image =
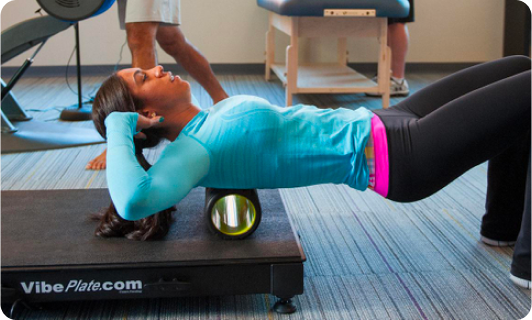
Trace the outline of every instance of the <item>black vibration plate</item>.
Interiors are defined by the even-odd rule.
[[[184,200],[179,203],[174,222],[167,237],[159,241],[138,242],[120,238],[99,239],[93,235],[97,223],[89,220],[89,215],[109,205],[108,189],[73,190],[2,191],[2,227],[1,256],[2,304],[21,299],[30,303],[52,301],[142,298],[270,293],[285,301],[303,292],[303,263],[306,259],[298,237],[295,233],[277,190],[259,190],[263,213],[262,222],[256,232],[246,239],[229,241],[223,240],[209,232],[202,213],[204,204],[204,188],[195,188]]]

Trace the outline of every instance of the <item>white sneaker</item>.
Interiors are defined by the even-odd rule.
[[[510,278],[513,283],[520,287],[527,289],[531,289],[531,281],[517,277],[511,274],[510,273]]]
[[[396,78],[394,77],[390,77],[390,96],[396,97],[399,96],[408,96],[409,94],[409,87],[408,83],[405,78],[401,79]],[[381,96],[381,94],[375,93],[366,93],[367,96],[373,96],[371,97]],[[377,83],[378,81],[377,76],[376,76],[372,78],[372,82],[373,81]]]
[[[491,246],[500,247],[504,247],[511,246],[515,245],[516,241],[504,241],[496,240],[485,237],[481,235],[480,238],[481,241],[486,244]]]

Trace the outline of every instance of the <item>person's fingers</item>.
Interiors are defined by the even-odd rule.
[[[135,140],[136,139],[145,140],[147,139],[147,136],[142,132],[138,132],[138,133],[134,135]]]
[[[164,120],[164,117],[160,116],[153,116],[155,117],[148,118],[148,122],[149,128],[155,128],[159,126]]]
[[[160,125],[164,120],[164,117],[162,116],[157,116],[151,119],[154,123],[153,125],[156,126]]]
[[[158,127],[164,120],[164,117],[160,116],[156,116],[148,118],[142,115],[139,115],[139,117],[137,121],[137,131],[139,131],[143,129],[154,128]]]

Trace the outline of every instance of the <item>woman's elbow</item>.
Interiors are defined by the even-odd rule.
[[[128,221],[134,221],[139,220],[153,214],[147,211],[145,206],[142,201],[137,200],[133,200],[126,203],[119,209],[117,207],[117,211],[121,218]]]
[[[115,202],[118,214],[125,220],[132,221],[138,220],[146,217],[152,214],[154,212],[148,212],[149,210],[151,201],[149,196],[149,184],[146,183],[136,184],[136,187],[128,190],[123,190],[123,192],[119,194],[119,196],[115,198],[111,197]],[[111,191],[111,196],[114,194]]]
[[[130,209],[126,207],[127,208],[117,210],[118,215],[123,219],[129,221],[133,221],[138,220],[135,218],[135,214]]]

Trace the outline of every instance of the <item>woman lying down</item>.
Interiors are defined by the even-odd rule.
[[[285,108],[278,107],[261,98],[250,96],[236,96],[228,98],[205,110],[192,103],[189,83],[158,66],[150,70],[124,69],[110,76],[102,85],[94,101],[93,120],[98,131],[108,142],[107,177],[112,203],[101,219],[97,234],[101,236],[125,236],[132,239],[145,240],[164,237],[168,231],[174,206],[196,186],[233,189],[287,188],[329,183],[344,184],[361,191],[368,188],[391,200],[405,202],[420,200],[438,191],[471,168],[489,160],[487,207],[481,229],[482,241],[516,241],[523,209],[530,140],[531,62],[527,57],[510,57],[469,68],[447,77],[423,89],[389,109],[371,111],[361,107],[355,111],[341,108],[334,110],[302,105]],[[170,141],[155,164],[151,168],[142,154],[142,148],[157,146],[162,138]],[[511,187],[511,194],[503,191]]]

